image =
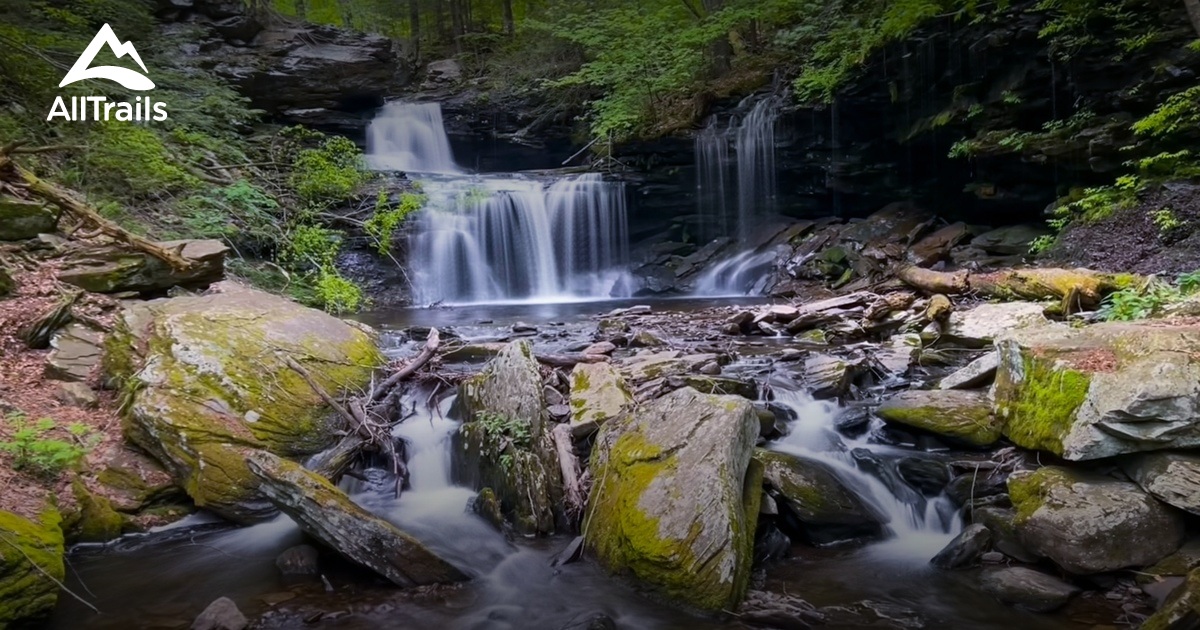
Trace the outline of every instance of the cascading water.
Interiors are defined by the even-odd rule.
[[[714,118],[695,139],[694,149],[696,165],[698,211],[702,219],[701,236],[705,241],[722,236],[734,236],[739,247],[737,253],[712,267],[696,282],[695,293],[708,296],[745,295],[751,292],[765,267],[773,258],[770,252],[759,251],[748,241],[762,219],[773,214],[776,195],[775,130],[779,101],[772,96],[755,101],[745,115],[731,120],[728,128],[722,129]],[[740,107],[746,108],[749,102],[744,100]]]
[[[396,102],[385,105],[372,121],[367,129],[367,160],[370,167],[379,170],[393,170],[405,172],[455,174],[461,172],[454,161],[448,137],[445,131],[441,108],[438,103],[414,103]]]
[[[951,502],[944,496],[928,499],[913,491],[902,497],[877,477],[861,469],[851,454],[855,449],[864,449],[875,455],[887,456],[887,450],[865,439],[849,440],[835,431],[834,424],[838,411],[836,405],[814,399],[803,391],[776,387],[774,402],[793,411],[797,418],[790,426],[790,434],[769,446],[774,450],[816,460],[826,465],[860,496],[871,503],[877,511],[888,519],[887,527],[888,539],[872,548],[872,553],[887,559],[925,564],[961,531],[961,523]]]
[[[606,181],[598,174],[582,174],[547,183],[514,175],[486,177],[459,173],[454,164],[438,104],[393,103],[385,107],[370,127],[369,161],[375,168],[403,170],[420,175],[428,200],[410,242],[409,255],[414,301],[423,304],[444,303],[455,304],[512,301],[555,301],[620,297],[628,295],[628,230],[624,185]]]

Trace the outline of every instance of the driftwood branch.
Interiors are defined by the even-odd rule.
[[[991,298],[1036,300],[1053,299],[1062,300],[1068,312],[1075,307],[1097,307],[1104,296],[1138,281],[1136,276],[1098,272],[1089,269],[1041,268],[1009,269],[981,273],[959,272],[951,273],[906,266],[897,272],[897,277],[913,287],[929,293],[950,295],[972,293]]]
[[[584,494],[581,481],[581,467],[579,461],[574,452],[570,424],[557,424],[551,432],[561,470],[568,513],[576,517],[582,514],[584,507]]]
[[[402,380],[413,374],[429,361],[436,353],[440,344],[440,336],[439,331],[435,328],[430,330],[425,344],[417,356],[404,367],[398,370],[382,382],[380,386],[376,388],[369,397],[370,402],[380,401],[397,384]]]

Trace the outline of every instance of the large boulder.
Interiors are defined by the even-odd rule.
[[[611,571],[631,574],[669,597],[703,610],[736,609],[748,585],[761,489],[761,467],[750,464],[760,425],[750,402],[740,397],[707,395],[685,387],[627,412],[603,426],[592,451],[591,468],[594,476],[585,528],[585,542],[601,563]]]
[[[84,245],[73,248],[63,256],[56,276],[62,281],[96,293],[113,293],[131,291],[155,294],[177,286],[188,288],[202,288],[224,279],[224,261],[229,248],[219,240],[191,240],[156,243],[162,248],[177,251],[192,263],[188,269],[175,269],[163,260],[120,244]]]
[[[880,535],[886,520],[861,499],[826,465],[814,459],[771,451],[759,450],[754,457],[762,463],[764,481],[773,493],[778,493],[783,525],[794,536],[809,544],[830,544]]]
[[[336,440],[340,424],[321,397],[299,372],[289,367],[289,359],[298,363],[315,383],[329,393],[366,388],[374,369],[385,361],[370,335],[356,326],[273,295],[251,290],[236,290],[228,293],[138,303],[124,311],[106,342],[105,366],[109,376],[126,394],[124,431],[128,439],[164,464],[196,504],[237,522],[255,522],[276,513],[257,490],[258,483],[246,467],[244,456],[246,449],[264,449],[285,456],[303,456],[322,450]]]
[[[877,415],[886,421],[902,424],[931,432],[973,446],[982,447],[994,444],[1001,436],[1000,424],[993,419],[991,402],[985,392],[954,390],[907,390],[898,393],[887,400],[877,409]]]
[[[248,467],[261,483],[261,490],[273,504],[290,517],[307,533],[355,563],[372,569],[401,587],[461,581],[467,579],[463,573],[431,552],[415,539],[359,506],[327,480],[295,463],[263,451],[257,451],[248,456]]]
[[[996,342],[1001,357],[994,387],[996,415],[1004,421],[1004,435],[1022,447],[1048,451],[1069,460],[1089,460],[1142,451],[1200,446],[1200,351],[1200,324],[1104,323],[1083,328],[1045,327],[1010,332]]]
[[[1156,498],[1168,504],[1190,513],[1200,515],[1200,456],[1187,453],[1165,452],[1154,452],[1133,456],[1124,463],[1124,469],[1131,479]]]
[[[1156,613],[1145,620],[1139,630],[1190,630],[1200,626],[1200,569],[1194,569],[1187,574],[1187,578],[1174,590]]]
[[[1030,472],[1015,473],[1008,480],[1010,497],[1017,513],[1014,523],[1020,542],[1031,552],[1050,559],[1067,571],[1078,574],[1093,574],[1151,565],[1177,550],[1183,542],[1185,529],[1182,515],[1149,496],[1134,484],[1105,477],[1081,473],[1060,467],[1049,466]]]
[[[620,373],[608,363],[578,363],[571,372],[569,402],[571,431],[576,438],[585,437],[596,431],[603,423],[619,414],[625,407],[633,402],[633,397]]]
[[[967,310],[955,310],[950,314],[946,328],[938,340],[969,347],[980,348],[992,344],[997,337],[1009,331],[1031,328],[1039,329],[1051,325],[1044,313],[1045,305],[1026,302],[1003,302],[1001,303],[983,303]]]
[[[65,579],[64,556],[64,540],[57,511],[47,509],[38,523],[9,512],[0,511],[0,556],[0,627],[45,617],[55,606],[59,592],[59,584]]]
[[[550,435],[551,429],[539,365],[527,340],[512,342],[486,365],[483,371],[460,385],[455,412],[465,421],[456,437],[456,480],[480,488],[491,488],[499,501],[504,514],[522,534],[553,533],[562,511],[562,481]]]
[[[14,197],[6,196],[0,196],[0,241],[12,241],[34,238],[43,233],[51,233],[55,231],[59,216],[58,212],[45,204],[37,201],[19,199]]]

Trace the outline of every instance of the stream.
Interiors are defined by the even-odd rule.
[[[399,590],[338,559],[321,554],[322,578],[284,582],[274,564],[279,553],[305,539],[288,517],[239,529],[200,514],[152,533],[127,536],[106,545],[79,545],[69,555],[68,587],[96,604],[98,616],[70,597],[62,597],[50,628],[184,628],[212,600],[227,595],[262,628],[586,628],[599,615],[608,616],[621,629],[746,627],[736,623],[698,616],[654,599],[587,560],[553,567],[552,560],[572,538],[510,540],[468,509],[475,490],[453,484],[450,437],[459,427],[449,389],[413,388],[403,406],[413,412],[395,431],[406,442],[411,488],[395,499],[385,472],[368,468],[342,485],[356,502],[406,531],[473,578],[462,585]],[[744,296],[766,258],[763,251],[746,250],[716,265],[691,298],[630,300],[628,222],[623,185],[590,173],[558,177],[470,173],[456,165],[436,104],[400,104],[385,106],[369,130],[370,160],[375,168],[415,172],[431,202],[418,218],[409,258],[416,304],[437,305],[364,314],[360,319],[384,331],[384,349],[394,357],[412,356],[420,343],[402,332],[413,326],[449,327],[466,342],[509,339],[515,322],[538,326],[535,347],[552,353],[590,339],[597,315],[631,304],[649,304],[657,312],[688,314],[721,304],[758,305],[764,299]],[[824,610],[830,627],[924,628],[1086,628],[1112,617],[1111,610],[1093,614],[1085,600],[1052,617],[1007,608],[980,591],[966,573],[937,571],[927,563],[963,526],[947,497],[929,497],[859,466],[868,459],[886,470],[897,458],[940,455],[883,443],[877,426],[851,439],[835,429],[840,410],[834,403],[813,400],[800,386],[773,373],[759,343],[733,349],[741,358],[724,371],[769,383],[773,403],[790,411],[787,435],[766,447],[822,461],[888,522],[883,540],[866,545],[793,546],[791,558],[774,562],[754,578],[751,588],[798,596]],[[702,199],[717,228],[736,238],[736,224],[753,221],[759,202],[771,198],[771,105],[764,100],[727,130],[711,126],[698,139],[697,154],[714,178]]]

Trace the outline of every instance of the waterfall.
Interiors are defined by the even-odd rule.
[[[454,161],[448,137],[445,131],[440,104],[436,103],[416,103],[394,102],[385,105],[372,121],[367,129],[368,165],[375,170],[392,170],[405,172],[454,174],[460,172]]]
[[[706,296],[745,295],[754,291],[758,280],[763,276],[775,256],[771,251],[758,249],[751,236],[764,218],[774,215],[776,194],[775,127],[779,104],[778,99],[772,96],[750,103],[749,99],[739,104],[739,109],[748,109],[744,115],[732,117],[724,130],[714,117],[696,137],[694,144],[698,213],[702,222],[698,234],[704,243],[721,236],[735,236],[740,250],[709,268],[696,282],[695,293]]]
[[[722,129],[714,117],[696,137],[694,143],[698,211],[704,221],[700,236],[707,241],[720,236],[735,236],[743,243],[755,227],[756,220],[773,213],[776,193],[775,128],[779,103],[773,96],[757,100],[743,116],[731,118],[728,128]],[[749,102],[748,98],[738,107],[745,108]]]
[[[816,460],[826,465],[852,490],[889,519],[886,525],[888,539],[872,548],[872,552],[886,559],[925,564],[961,531],[961,523],[950,500],[944,496],[928,499],[904,485],[908,492],[904,498],[878,478],[861,469],[850,452],[861,448],[886,458],[887,448],[871,443],[866,439],[849,440],[839,435],[833,427],[838,412],[835,404],[815,400],[803,391],[777,387],[774,391],[776,403],[793,411],[797,418],[790,426],[790,434],[769,446],[775,450]]]
[[[605,181],[599,174],[584,174],[543,182],[514,175],[482,177],[461,172],[455,164],[438,103],[390,103],[381,110],[368,129],[368,163],[374,168],[420,174],[428,201],[418,216],[409,246],[408,257],[414,301],[421,304],[447,303],[454,304],[508,301],[558,301],[628,296],[628,220],[624,185]]]
[[[426,186],[431,199],[420,216],[411,246],[410,257],[415,302],[424,304],[562,300],[620,297],[627,293],[628,230],[624,186],[604,181],[599,174],[585,174],[559,180],[547,186],[533,180],[492,178],[478,181],[468,188],[452,182]]]

